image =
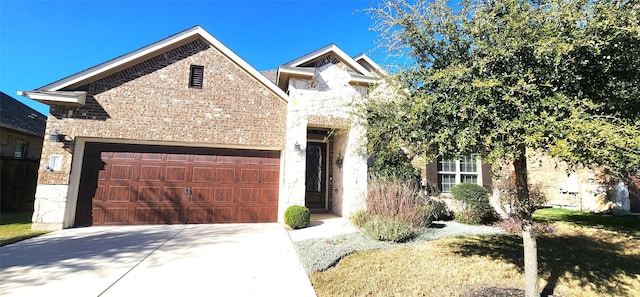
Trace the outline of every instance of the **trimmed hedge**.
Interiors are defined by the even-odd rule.
[[[303,206],[293,205],[288,207],[285,211],[284,216],[284,223],[288,226],[294,229],[298,229],[307,227],[310,222],[310,213],[309,209]]]
[[[456,200],[464,203],[461,211],[455,213],[455,220],[467,224],[481,224],[489,222],[494,219],[493,211],[490,204],[487,190],[483,187],[477,184],[471,183],[462,183],[452,187],[451,193]]]

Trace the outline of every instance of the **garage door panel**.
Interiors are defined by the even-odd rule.
[[[92,210],[92,215],[94,222],[103,222],[105,221],[104,212],[104,208],[102,207],[93,207]]]
[[[278,184],[279,182],[279,170],[265,169],[261,171],[261,178],[260,182],[263,183]]]
[[[93,200],[96,201],[104,201],[104,200],[107,196],[105,190],[105,186],[99,185],[96,189]]]
[[[158,208],[145,208],[139,207],[135,209],[135,219],[134,223],[137,224],[153,224],[157,223],[158,214],[157,209]]]
[[[190,202],[209,202],[210,200],[210,196],[211,188],[207,187],[191,187],[191,192],[189,196],[188,194],[188,198]]]
[[[222,168],[216,168],[215,182],[220,183],[233,183],[235,180],[235,168],[229,167],[226,167]]]
[[[141,160],[144,161],[162,161],[166,155],[161,153],[141,153]]]
[[[194,158],[194,163],[214,163],[216,160],[216,156],[212,155],[195,155]]]
[[[139,180],[142,181],[161,181],[162,179],[163,171],[163,167],[159,165],[152,166],[146,165],[141,165],[140,168],[140,175]]]
[[[90,197],[89,223],[95,225],[141,224],[225,223],[275,222],[277,218],[279,163],[279,152],[256,151],[231,149],[216,149],[135,145],[121,144],[87,143],[85,158],[92,156],[90,161],[83,160],[83,174],[93,174],[92,182],[81,188],[82,196]]]
[[[216,157],[216,163],[225,164],[233,164],[237,162],[238,157],[234,156],[230,156],[222,155]]]
[[[131,199],[132,195],[131,186],[125,186],[109,186],[108,193],[106,199],[106,201],[111,202],[115,202],[119,201],[124,202],[129,202]]]
[[[241,182],[244,183],[259,183],[260,177],[260,170],[258,169],[241,169]]]
[[[160,201],[161,193],[161,187],[159,186],[140,186],[142,187],[138,187],[137,197],[136,201],[141,202],[156,202]]]
[[[112,180],[131,180],[133,177],[134,168],[133,165],[114,165],[112,166],[111,167],[110,174],[109,178]]]
[[[193,170],[193,176],[192,181],[195,182],[209,183],[213,182],[213,168],[209,167],[194,167]]]
[[[260,198],[260,202],[266,202],[277,203],[278,197],[278,190],[276,189],[261,189]]]
[[[161,210],[160,222],[162,223],[171,224],[176,224],[183,223],[182,214],[182,208],[176,207],[163,207]]]
[[[137,155],[133,152],[112,152],[111,155],[111,159],[122,160],[131,160],[135,159],[135,155]]]
[[[165,172],[166,170],[165,181],[176,182],[185,182],[186,180],[186,168],[182,166],[169,166],[165,168]]]
[[[233,197],[234,192],[234,188],[226,188],[216,187],[214,190],[214,196],[213,198],[215,202],[233,202],[234,200],[234,195]]]
[[[184,162],[188,160],[189,156],[190,155],[184,154],[168,154],[166,158],[167,161],[170,162]]]
[[[105,214],[104,215],[104,220],[105,224],[109,224],[113,225],[118,224],[129,224],[128,217],[128,209],[125,207],[105,207],[104,210]]]
[[[256,202],[259,200],[259,196],[260,190],[257,188],[241,188],[240,191],[240,196],[239,201],[242,202]]]
[[[230,207],[214,207],[213,209],[213,213],[212,222],[215,223],[231,223],[235,221],[234,218],[234,208]]]
[[[189,207],[188,210],[187,215],[188,213],[187,223],[190,223],[194,224],[199,223],[207,223],[211,222],[212,218],[212,211],[210,208],[202,207]]]
[[[259,222],[258,217],[259,212],[258,211],[258,207],[244,206],[237,208],[237,221],[240,223],[254,223]]]
[[[162,199],[162,201],[169,202],[181,203],[182,199],[185,194],[185,188],[183,187],[164,187],[164,191]]]
[[[277,220],[277,207],[261,207],[260,210],[259,222],[273,222]]]

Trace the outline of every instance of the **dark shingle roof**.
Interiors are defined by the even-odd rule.
[[[44,136],[46,121],[46,117],[37,111],[25,105],[16,99],[0,91],[0,126],[3,128],[9,129],[28,134],[40,137]]]
[[[277,70],[263,70],[265,71],[261,71],[261,75],[262,74],[268,79],[275,84],[276,84],[277,76]]]

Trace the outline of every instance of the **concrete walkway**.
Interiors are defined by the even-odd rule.
[[[0,248],[0,296],[213,296],[316,296],[313,288],[301,265],[291,240],[284,227],[276,223],[266,224],[172,225],[144,226],[94,227],[70,229],[54,232]]]
[[[354,232],[359,232],[358,228],[351,224],[348,218],[338,216],[331,213],[315,213],[311,215],[311,220],[309,226],[305,228],[288,231],[292,241],[296,242],[313,238],[326,238]]]

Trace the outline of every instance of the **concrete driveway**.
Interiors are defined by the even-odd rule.
[[[265,224],[166,225],[148,226],[93,227],[62,230],[0,248],[0,296],[267,296],[316,296],[287,232],[282,225],[275,223]]]

